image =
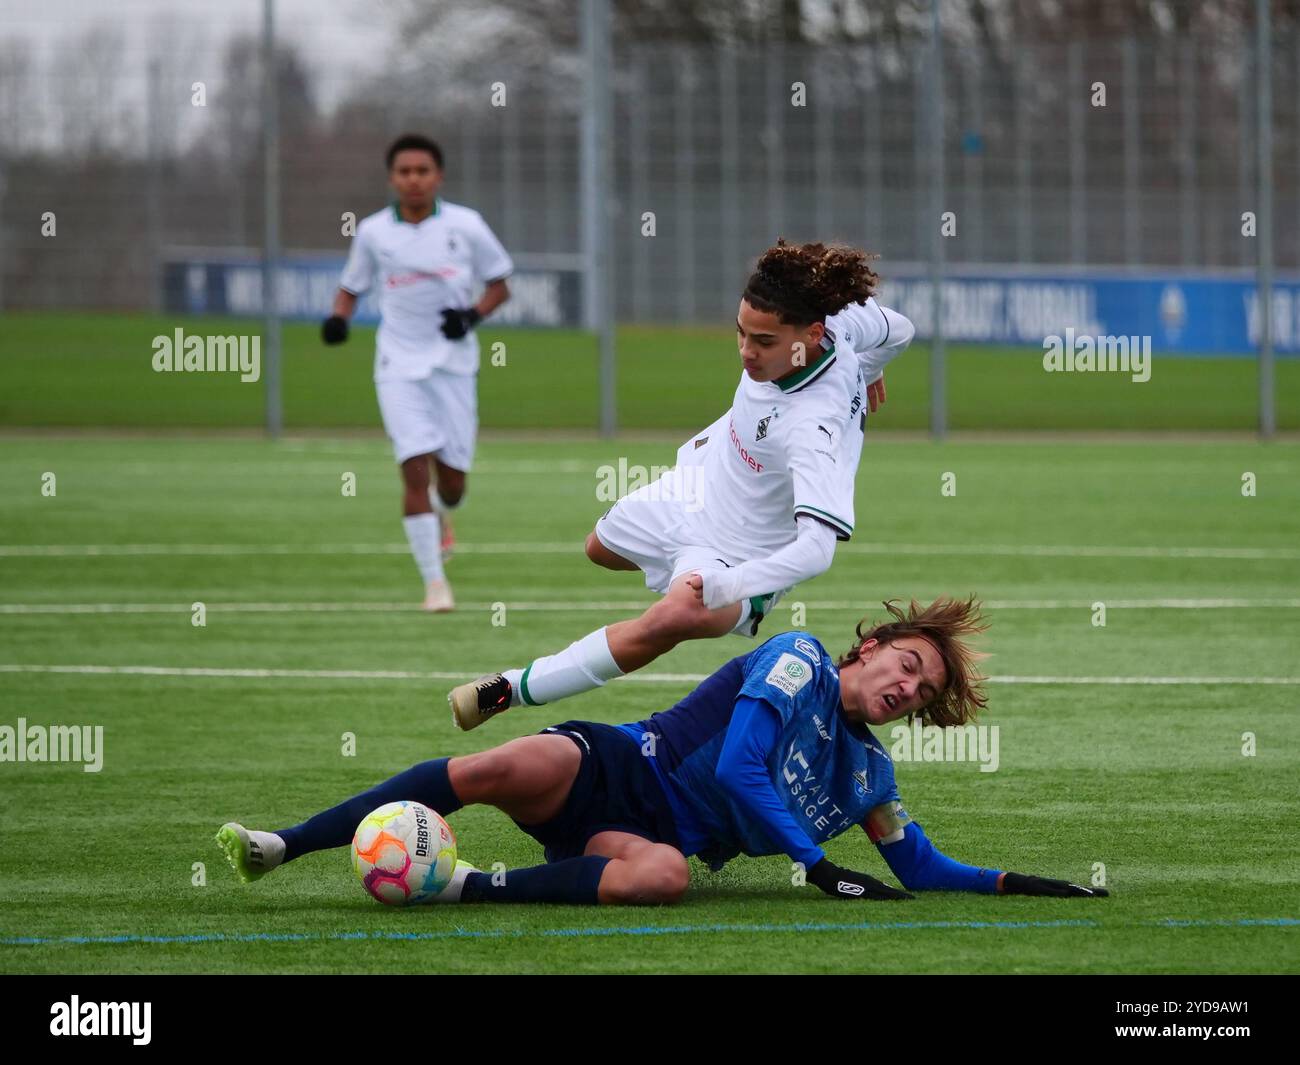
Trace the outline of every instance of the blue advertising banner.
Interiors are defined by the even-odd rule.
[[[261,264],[254,254],[227,255],[174,252],[162,263],[163,307],[167,312],[260,317],[263,312]],[[561,265],[550,265],[540,256],[538,262],[517,262],[516,272],[509,279],[512,298],[491,315],[491,326],[578,327],[581,323],[581,271],[554,257]],[[319,320],[328,315],[345,261],[342,255],[289,255],[283,259],[277,275],[277,298],[280,313],[285,319]],[[354,322],[373,324],[379,321],[373,289],[359,303]]]
[[[955,342],[1042,346],[1046,337],[1063,335],[1068,328],[1079,336],[1150,337],[1150,348],[1163,353],[1255,355],[1260,325],[1257,291],[1253,275],[1150,273],[1018,271],[1006,268],[953,267],[941,285],[945,338]],[[931,286],[923,266],[885,267],[880,299],[912,320],[922,338],[931,335]],[[1273,341],[1278,353],[1300,353],[1300,278],[1276,279],[1273,291]]]

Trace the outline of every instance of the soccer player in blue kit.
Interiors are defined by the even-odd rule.
[[[385,802],[418,800],[444,816],[475,802],[497,806],[544,847],[546,863],[493,876],[462,860],[438,901],[664,904],[679,901],[689,885],[688,856],[696,855],[716,871],[737,855],[786,854],[804,869],[807,882],[836,898],[907,899],[915,890],[963,890],[988,893],[1089,897],[1108,893],[1060,881],[960,863],[940,852],[902,806],[891,759],[869,729],[913,714],[942,727],[966,724],[986,703],[968,638],[984,628],[976,601],[941,598],[928,606],[885,604],[892,620],[858,626],[853,647],[838,661],[808,632],[784,632],[720,668],[674,706],[638,722],[616,726],[572,720],[474,755],[428,760],[294,827],[266,833],[229,822],[216,837],[241,880],[251,881],[308,852],[349,845],[360,819]],[[821,845],[857,825],[863,828],[906,891],[830,862]]]

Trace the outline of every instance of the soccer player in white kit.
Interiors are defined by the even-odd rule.
[[[455,602],[443,569],[443,556],[452,543],[449,512],[461,503],[476,441],[479,346],[473,327],[510,297],[506,280],[514,268],[510,257],[477,210],[442,200],[437,194],[443,178],[443,156],[436,142],[411,133],[396,140],[386,154],[390,184],[397,196],[396,203],[360,220],[330,316],[322,325],[322,338],[328,345],[344,341],[359,298],[378,281],[381,324],[377,331],[374,376],[383,425],[391,440],[404,484],[403,512],[406,535],[425,586],[424,609],[439,612],[452,610]]]
[[[818,243],[791,245],[782,240],[760,257],[738,306],[737,331],[743,371],[729,411],[678,449],[677,465],[652,483],[622,498],[599,520],[586,542],[587,557],[607,569],[644,571],[647,586],[664,596],[639,617],[598,629],[557,654],[456,687],[448,696],[457,726],[467,730],[516,704],[539,705],[594,688],[645,665],[684,640],[736,633],[751,637],[782,593],[830,568],[837,540],[848,540],[854,529],[854,485],[868,412],[884,401],[883,367],[906,348],[915,334],[910,320],[877,304],[869,255],[855,249]]]

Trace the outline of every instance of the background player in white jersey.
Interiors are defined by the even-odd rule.
[[[474,326],[510,297],[505,278],[514,270],[510,257],[477,210],[444,201],[437,194],[443,178],[443,156],[436,142],[410,133],[396,140],[386,154],[390,185],[398,198],[394,204],[363,219],[358,226],[330,317],[323,322],[322,336],[327,345],[344,341],[359,298],[378,281],[380,324],[377,335],[374,374],[381,416],[402,472],[404,528],[425,585],[425,610],[448,611],[455,603],[441,563],[452,542],[449,511],[462,502],[476,438],[479,348]]]
[[[647,586],[664,596],[639,617],[596,630],[559,653],[457,687],[448,695],[457,724],[466,730],[515,704],[538,705],[591,689],[649,663],[684,640],[738,633],[752,637],[782,592],[829,569],[837,540],[848,540],[854,529],[854,484],[868,411],[884,400],[883,366],[908,346],[915,332],[909,320],[876,304],[871,257],[857,249],[813,243],[792,246],[781,240],[760,257],[740,301],[736,328],[743,371],[729,411],[679,449],[677,465],[659,479],[619,500],[597,523],[585,546],[590,560],[612,570],[643,570]]]

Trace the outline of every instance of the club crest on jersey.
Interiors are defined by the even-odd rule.
[[[853,773],[852,776],[856,793],[861,797],[865,797],[870,790],[869,781],[867,770],[864,768]]]
[[[756,435],[756,440],[764,440],[767,434],[769,424],[771,419],[771,414],[759,420],[757,424]]]
[[[793,697],[813,677],[813,670],[807,663],[788,653],[782,653],[766,677],[766,683]]]

